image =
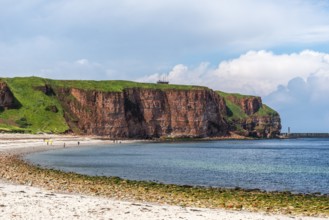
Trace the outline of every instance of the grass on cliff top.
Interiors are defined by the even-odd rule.
[[[87,90],[94,90],[106,92],[121,92],[125,89],[130,88],[155,89],[166,90],[174,89],[179,90],[187,90],[204,89],[208,89],[207,87],[187,85],[162,84],[148,83],[142,83],[130,81],[118,80],[95,81],[91,80],[47,80],[49,84],[57,87],[72,88]]]
[[[239,99],[246,98],[257,97],[255,96],[249,95],[245,95],[238,93],[228,93],[221,91],[216,91],[218,94],[225,98],[229,97],[230,96],[235,97]]]
[[[262,106],[257,113],[254,113],[258,116],[275,116],[279,114],[274,110],[268,106],[264,104]]]
[[[179,90],[185,90],[206,89],[210,89],[202,86],[190,85],[183,85],[167,84],[145,83],[121,80],[103,80],[99,81],[91,80],[56,80],[37,77],[17,77],[15,78],[6,78],[0,79],[7,82],[10,81],[19,81],[25,83],[26,87],[30,87],[38,85],[44,85],[46,84],[57,87],[70,88],[74,88],[86,90],[95,90],[105,92],[121,92],[125,89],[130,88],[155,89],[166,90],[174,89]]]
[[[227,93],[220,91],[216,91],[220,96],[224,97],[227,106],[228,114],[228,120],[231,121],[243,119],[245,119],[249,117],[243,110],[240,106],[230,101],[229,97],[234,97],[238,99],[249,98],[255,97],[256,96],[237,94],[239,93]],[[274,116],[279,114],[276,111],[264,104],[262,104],[262,107],[254,114],[251,116]]]
[[[34,88],[46,85],[45,84],[45,79],[34,77],[25,77],[23,78],[4,78],[1,80],[6,82],[17,100],[20,103],[20,107],[16,109],[10,109],[0,112],[0,130],[12,132],[21,132],[36,133],[40,132],[57,133],[63,133],[69,128],[65,121],[62,108],[55,96],[49,96]],[[56,113],[45,109],[50,106],[56,106],[59,111]]]

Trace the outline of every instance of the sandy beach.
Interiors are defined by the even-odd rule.
[[[81,194],[73,194],[55,191],[37,187],[31,186],[33,184],[21,185],[4,179],[0,179],[0,219],[119,219],[218,219],[295,219],[326,219],[323,218],[277,215],[273,215],[265,213],[261,213],[242,211],[233,211],[221,209],[211,209],[187,207],[163,205],[152,203],[132,201],[128,201]],[[65,142],[65,147],[77,147],[86,145],[103,144],[109,144],[114,142],[101,140],[94,137],[44,135],[0,134],[0,157],[8,155],[58,148],[63,148]],[[52,140],[52,145],[46,143],[45,140]]]

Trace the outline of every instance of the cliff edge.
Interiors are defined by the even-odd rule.
[[[5,78],[1,80],[0,89],[0,104],[5,107],[0,114],[0,130],[10,132],[27,132],[36,133],[40,132],[55,133],[71,132],[84,135],[99,135],[114,139],[121,138],[138,138],[142,139],[166,137],[178,138],[185,137],[200,138],[229,136],[232,132],[240,135],[264,138],[272,138],[279,134],[281,127],[278,113],[264,105],[259,97],[245,96],[214,91],[208,88],[198,86],[164,85],[131,82],[127,81],[65,81],[45,79],[36,77],[26,77],[24,78]],[[10,106],[16,106],[9,110]]]
[[[265,138],[272,138],[276,137],[280,134],[281,126],[281,120],[279,114],[274,110],[262,103],[261,97],[252,96],[248,96],[239,94],[231,94],[218,91],[217,92],[220,96],[224,97],[226,103],[227,109],[227,120],[229,124],[229,130],[243,136]]]

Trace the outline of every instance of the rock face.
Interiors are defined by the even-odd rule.
[[[19,107],[19,103],[18,102],[15,98],[13,94],[5,82],[1,82],[0,80],[0,110],[3,110],[15,108]]]
[[[260,97],[248,96],[240,98],[238,96],[234,96],[232,95],[228,97],[230,101],[237,105],[243,110],[245,114],[250,115],[248,116],[255,114],[262,106],[262,102]]]
[[[114,138],[137,138],[172,137],[207,137],[227,135],[228,129],[228,125],[225,119],[226,113],[226,108],[224,99],[211,90],[207,89],[193,90],[165,90],[132,88],[133,89],[126,89],[122,92],[112,92],[86,91],[79,89],[60,89],[56,92],[66,112],[65,116],[70,123],[70,126],[75,128],[85,134],[93,134],[107,136]]]
[[[260,97],[246,96],[228,95],[225,100],[232,103],[237,106],[242,110],[245,115],[232,119],[230,125],[230,131],[236,131],[245,136],[257,137],[264,138],[272,138],[277,136],[280,134],[281,126],[281,122],[279,114],[265,105],[263,105]]]
[[[4,112],[8,109],[17,108],[8,112],[11,118],[0,119],[0,123],[9,129],[30,132],[48,132],[55,133],[72,132],[77,134],[96,135],[105,136],[112,139],[127,138],[141,139],[165,137],[169,138],[200,137],[221,137],[235,133],[245,136],[268,138],[274,137],[280,133],[281,126],[279,114],[263,104],[260,97],[231,94],[215,91],[205,87],[193,86],[144,84],[126,81],[61,81],[33,77],[29,78],[6,79],[0,80],[0,110]],[[16,100],[15,95],[21,100],[22,105]]]

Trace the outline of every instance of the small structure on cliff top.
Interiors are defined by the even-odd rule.
[[[157,82],[157,84],[169,84],[169,82],[166,78],[168,77],[164,76],[163,76],[161,80],[160,78]]]
[[[169,84],[169,81],[158,80],[157,83],[158,84]]]

